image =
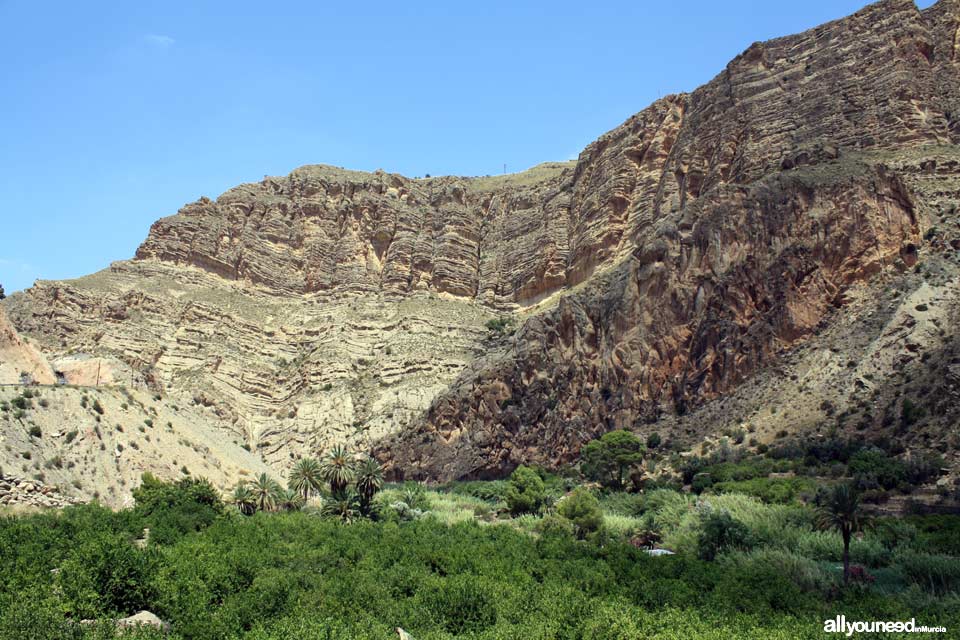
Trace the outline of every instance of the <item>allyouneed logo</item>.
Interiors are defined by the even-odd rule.
[[[942,626],[929,627],[925,625],[917,625],[914,618],[907,621],[848,621],[844,615],[839,615],[834,619],[824,620],[824,633],[842,633],[849,637],[856,633],[876,633],[880,632],[887,633],[946,633],[946,628]]]

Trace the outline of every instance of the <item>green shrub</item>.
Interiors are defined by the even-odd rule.
[[[691,489],[694,493],[699,494],[709,489],[713,486],[713,480],[710,473],[702,472],[694,476],[691,483]]]
[[[79,433],[79,431],[75,429],[70,431],[66,435],[65,440],[67,444],[72,443]]]
[[[906,523],[916,528],[918,532],[918,538],[917,543],[921,548],[930,553],[960,556],[960,515],[929,515],[923,516],[916,515],[905,518]]]
[[[133,490],[133,497],[136,504],[133,512],[151,529],[151,539],[160,543],[171,543],[186,533],[201,530],[213,523],[215,519],[224,512],[224,506],[216,489],[205,479],[184,478],[175,482],[164,482],[148,473],[143,473],[140,486]]]
[[[815,485],[811,479],[795,477],[793,478],[754,478],[749,480],[721,482],[713,485],[714,491],[722,493],[738,493],[758,497],[765,503],[778,504],[787,504],[793,502],[801,493],[806,492],[812,493]]]
[[[510,331],[514,323],[514,319],[510,317],[499,317],[487,321],[485,327],[492,333],[498,335],[502,335]]]
[[[610,492],[600,497],[600,503],[604,512],[624,516],[629,516],[633,517],[643,515],[646,508],[647,498],[652,492],[642,494],[623,492]]]
[[[409,508],[417,510],[425,511],[430,508],[430,501],[422,485],[418,483],[408,483],[403,486],[401,495],[401,499]]]
[[[730,554],[728,560],[731,565],[741,567],[748,573],[758,572],[764,568],[771,567],[786,577],[803,591],[828,596],[839,584],[836,576],[826,571],[820,563],[793,552],[786,550],[766,548],[743,552],[737,552]]]
[[[512,474],[505,493],[505,500],[512,515],[537,512],[545,501],[545,490],[543,481],[535,470],[521,465]]]
[[[29,436],[33,438],[39,438],[42,436],[42,432],[39,426],[35,425],[31,425],[28,430]]]
[[[728,511],[709,511],[703,516],[700,536],[698,540],[698,555],[701,559],[711,561],[719,554],[726,551],[736,551],[749,550],[754,544],[753,536],[745,525],[732,517]]]
[[[496,480],[494,481],[461,481],[448,483],[441,488],[443,490],[462,495],[467,495],[491,502],[495,503],[504,500],[507,486],[507,482],[502,480]]]
[[[848,465],[850,473],[856,477],[864,489],[869,488],[871,483],[875,483],[885,489],[893,489],[906,481],[907,477],[906,466],[900,461],[889,456],[881,450],[876,448],[872,448],[859,451],[851,457]]]
[[[603,515],[598,501],[592,492],[582,488],[579,488],[559,503],[558,514],[570,521],[573,525],[578,538],[583,539],[589,534],[600,530],[603,524]]]
[[[419,594],[418,605],[431,619],[447,632],[456,635],[467,633],[478,633],[493,625],[497,619],[497,612],[494,599],[475,576],[459,575],[439,583],[435,587],[424,589]]]
[[[80,543],[63,563],[57,575],[57,584],[63,595],[66,611],[77,618],[94,618],[106,615],[130,615],[149,607],[154,595],[152,583],[159,559],[154,552],[138,550],[126,540],[117,535],[90,539]]]
[[[926,410],[909,398],[904,398],[901,408],[901,429],[905,430],[913,425],[926,416]]]

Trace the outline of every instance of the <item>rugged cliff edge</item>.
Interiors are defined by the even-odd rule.
[[[852,16],[797,35],[751,46],[712,81],[691,94],[664,98],[586,148],[566,189],[600,198],[603,206],[571,211],[573,228],[617,229],[619,254],[629,245],[629,257],[591,283],[589,289],[564,297],[556,308],[528,320],[501,356],[476,363],[433,403],[423,421],[382,448],[398,475],[445,478],[502,474],[523,460],[549,464],[572,459],[581,443],[607,429],[655,422],[662,413],[680,414],[731,391],[754,374],[777,363],[778,355],[824,330],[860,286],[884,287],[877,275],[906,270],[944,246],[937,222],[947,222],[952,244],[944,254],[954,274],[958,191],[958,34],[960,4],[945,0],[922,12],[910,1],[877,2]],[[740,406],[735,416],[690,417],[677,436],[700,436],[756,413],[758,407]],[[819,416],[809,415],[790,427],[814,427]],[[798,399],[798,412],[820,399]],[[952,286],[944,292],[954,302]]]
[[[196,409],[225,438],[245,446],[282,472],[292,458],[341,442],[376,451],[395,476],[441,479],[500,475],[525,460],[549,465],[571,460],[584,440],[613,427],[663,431],[678,443],[694,444],[731,425],[753,422],[765,440],[781,429],[816,431],[832,420],[823,407],[850,409],[865,427],[880,431],[911,383],[942,365],[948,373],[954,364],[960,157],[960,1],[944,0],[921,12],[910,0],[887,0],[801,34],[752,45],[711,82],[691,93],[663,98],[587,147],[575,163],[547,163],[523,173],[489,178],[411,178],[314,166],[232,189],[214,201],[204,198],[155,223],[133,259],[79,280],[41,283],[3,303],[18,330],[33,339],[49,358],[95,358],[112,372],[112,383],[144,387]],[[957,450],[953,404],[900,437],[913,446]],[[512,335],[488,329],[487,322],[508,316],[518,323]]]

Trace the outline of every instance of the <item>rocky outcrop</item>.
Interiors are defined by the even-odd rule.
[[[67,506],[74,504],[78,504],[82,501],[75,497],[62,494],[56,487],[46,485],[40,482],[12,476],[0,475],[0,505],[7,506],[17,505],[50,508],[55,508]]]
[[[2,309],[0,309],[0,384],[19,384],[25,381],[33,381],[43,384],[50,384],[55,381],[54,372],[44,356],[32,345],[21,338],[15,328],[10,323]]]
[[[369,174],[322,166],[303,167],[284,178],[270,178],[233,189],[213,201],[205,198],[154,224],[147,239],[137,252],[137,260],[190,266],[276,294],[346,293],[403,296],[418,292],[431,292],[476,300],[492,306],[523,302],[564,285],[568,246],[566,194],[561,189],[570,171],[566,164],[552,163],[533,168],[521,181],[507,177],[481,179],[445,178],[412,179],[382,172]]]
[[[399,475],[448,478],[502,474],[523,461],[551,464],[573,458],[582,442],[608,429],[656,420],[662,412],[685,413],[691,406],[731,390],[776,359],[778,354],[812,335],[852,287],[887,269],[912,267],[934,208],[911,189],[909,176],[930,172],[929,167],[956,166],[958,73],[952,39],[960,18],[960,5],[950,0],[921,13],[912,2],[886,1],[806,33],[751,46],[711,82],[691,94],[664,99],[589,146],[581,155],[571,183],[604,202],[602,206],[571,205],[581,224],[624,231],[571,257],[629,251],[629,258],[591,282],[592,286],[563,299],[555,309],[528,320],[506,352],[465,372],[414,429],[384,444],[381,454]],[[932,179],[955,198],[955,172],[947,170]]]

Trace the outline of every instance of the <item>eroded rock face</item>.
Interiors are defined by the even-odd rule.
[[[807,32],[751,46],[712,81],[692,93],[662,98],[586,148],[575,164],[547,164],[510,177],[417,179],[314,165],[198,201],[155,223],[135,259],[73,282],[43,282],[4,303],[17,327],[37,340],[51,358],[105,358],[121,383],[142,384],[194,406],[277,468],[338,442],[375,450],[395,476],[441,479],[504,474],[522,461],[551,465],[574,458],[582,442],[604,430],[672,419],[732,393],[781,362],[783,353],[815,338],[864,291],[881,290],[884,279],[923,265],[931,253],[945,258],[960,245],[955,216],[960,195],[959,1],[944,0],[921,12],[908,0],[888,0]],[[497,338],[484,325],[503,312],[516,312],[520,327],[513,336]]]
[[[436,400],[418,427],[384,444],[382,454],[398,476],[451,478],[502,474],[523,461],[550,464],[573,458],[582,442],[606,430],[655,420],[662,411],[684,413],[689,406],[727,392],[776,359],[778,353],[811,336],[850,288],[889,268],[903,269],[914,264],[936,200],[956,199],[958,77],[955,39],[960,5],[950,0],[920,13],[911,2],[888,1],[872,5],[850,17],[798,35],[752,46],[713,81],[689,95],[665,98],[591,145],[582,153],[571,182],[574,195],[582,188],[590,197],[572,198],[578,224],[604,230],[597,245],[571,250],[571,265],[612,252],[630,257],[591,281],[591,287],[563,299],[555,309],[528,320],[504,353],[465,372],[446,394]]]
[[[2,309],[0,309],[0,384],[19,384],[23,381],[33,381],[43,384],[49,384],[54,382],[54,372],[44,356],[32,345],[21,338],[16,330],[10,323]]]
[[[567,229],[568,195],[560,189],[568,181],[569,165],[556,163],[538,166],[519,181],[508,178],[470,179],[449,178],[411,179],[381,172],[369,174],[322,166],[302,167],[285,178],[272,178],[228,191],[214,202],[205,198],[154,224],[147,240],[137,252],[137,259],[197,267],[228,279],[248,283],[278,294],[382,294],[394,298],[420,292],[430,292],[497,305],[522,302],[563,285],[570,240]]]

